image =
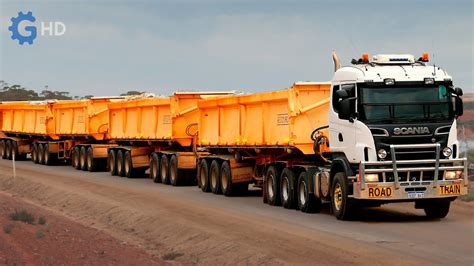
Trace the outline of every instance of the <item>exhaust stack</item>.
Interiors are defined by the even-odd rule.
[[[335,72],[341,67],[340,62],[340,60],[335,50],[334,52],[333,50],[332,55],[332,56],[334,64],[334,72]]]

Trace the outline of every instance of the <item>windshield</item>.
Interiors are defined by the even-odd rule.
[[[450,94],[445,85],[434,85],[432,86],[386,87],[362,87],[360,92],[362,105],[361,116],[365,121],[375,123],[389,123],[421,121],[448,121],[452,116],[450,105]]]

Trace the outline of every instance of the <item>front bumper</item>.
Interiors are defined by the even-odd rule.
[[[359,174],[354,178],[353,189],[353,197],[356,199],[389,201],[401,201],[421,199],[450,198],[468,194],[468,173],[467,168],[468,164],[466,158],[456,159],[440,159],[438,154],[436,159],[422,160],[401,160],[397,161],[395,158],[395,149],[405,148],[405,145],[391,145],[392,161],[361,162],[359,166]],[[445,180],[445,175],[446,171],[462,171],[462,174],[456,179]],[[366,182],[365,177],[366,174],[379,174],[379,182]],[[428,145],[433,145],[439,152],[439,144],[425,144],[427,145],[410,145],[409,148],[418,147],[425,147]],[[427,177],[426,173],[430,173]]]

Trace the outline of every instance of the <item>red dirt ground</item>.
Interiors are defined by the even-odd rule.
[[[95,228],[86,227],[64,217],[55,215],[47,210],[0,191],[0,223],[1,227],[0,236],[0,265],[49,265],[53,264],[60,265],[112,265],[116,264],[125,265],[163,265],[168,263],[159,258],[155,257],[136,247],[121,241]],[[14,221],[8,216],[16,210],[25,209],[36,217],[35,225],[18,221]],[[45,226],[38,224],[38,216],[44,216],[46,220]],[[13,223],[13,228],[10,233],[6,233],[4,227]],[[42,231],[45,235],[39,238],[38,231]]]

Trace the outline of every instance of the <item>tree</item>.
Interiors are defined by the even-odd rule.
[[[68,100],[74,98],[69,95],[69,92],[61,91],[52,91],[47,89],[47,85],[45,88],[40,94],[33,90],[29,90],[17,84],[11,86],[6,82],[0,79],[0,101],[23,101],[44,100],[49,99]]]
[[[139,95],[143,93],[143,92],[132,90],[133,91],[128,91],[125,93],[120,94],[120,96],[126,96]]]

